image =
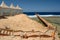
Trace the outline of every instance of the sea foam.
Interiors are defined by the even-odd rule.
[[[59,16],[60,18],[60,15],[40,15],[38,16],[44,17],[48,17],[55,16]],[[27,17],[36,17],[36,15],[30,15]]]

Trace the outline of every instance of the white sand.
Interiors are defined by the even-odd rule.
[[[29,31],[33,30],[38,31],[45,32],[47,29],[41,24],[29,18],[28,17],[28,16],[24,14],[21,14],[19,15],[7,17],[9,19],[0,19],[0,28],[4,28],[7,27],[14,30],[18,30]]]

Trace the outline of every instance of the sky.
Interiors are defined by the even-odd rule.
[[[0,0],[0,5],[2,2],[3,1],[4,1],[9,7],[11,3],[13,3],[15,7],[17,4],[22,8],[23,12],[60,12],[60,0],[4,0]]]

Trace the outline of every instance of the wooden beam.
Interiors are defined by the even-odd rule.
[[[41,21],[42,21],[44,25],[50,29],[54,30],[54,26],[50,23],[46,21],[46,20],[39,16],[39,14],[36,14],[37,18]]]

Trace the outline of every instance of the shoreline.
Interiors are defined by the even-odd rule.
[[[60,17],[60,15],[40,15],[38,16],[45,17],[51,17],[55,16],[56,17]],[[32,17],[30,18],[36,17],[36,15],[28,15],[28,17]]]

